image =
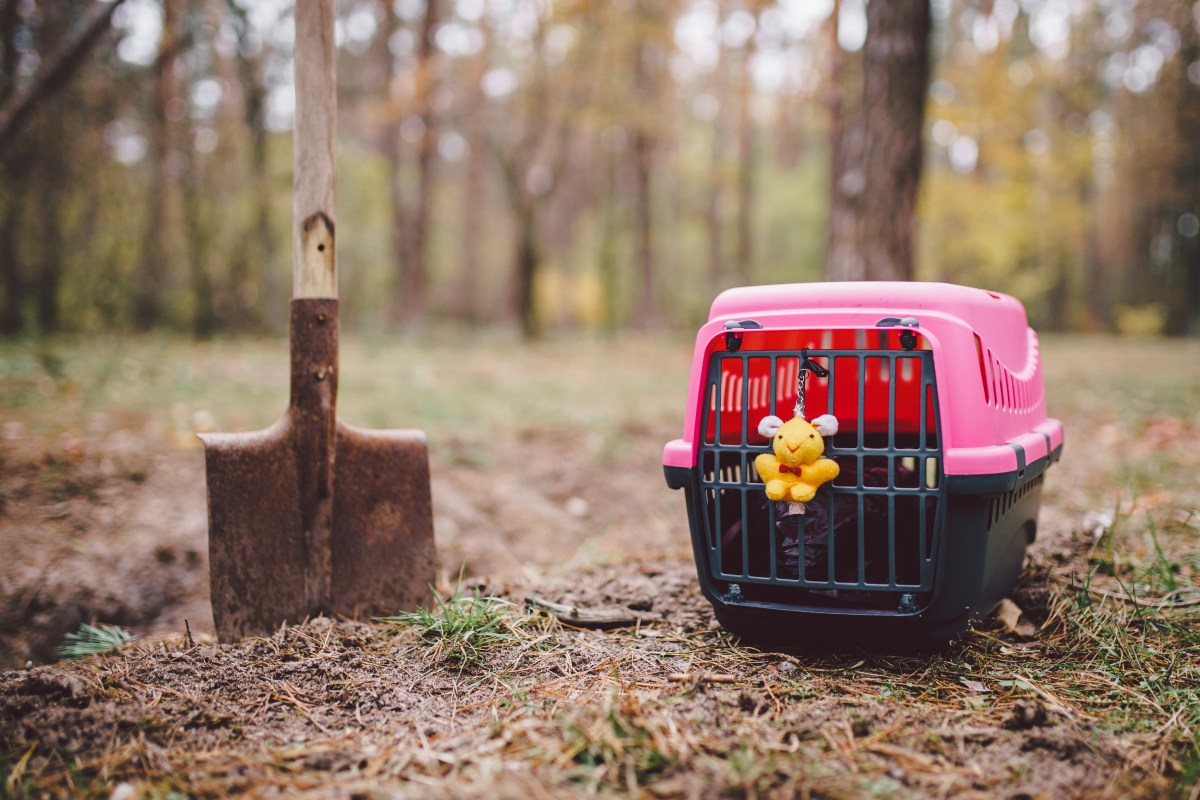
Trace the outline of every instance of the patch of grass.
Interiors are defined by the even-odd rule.
[[[731,787],[735,787],[745,797],[755,797],[770,790],[777,784],[779,776],[778,757],[775,753],[760,753],[748,745],[741,744],[730,751],[726,760],[728,777]]]
[[[132,640],[130,633],[119,626],[105,625],[94,626],[83,622],[77,631],[67,634],[63,643],[58,646],[57,651],[61,661],[73,661],[113,651]]]
[[[1152,517],[1148,522],[1147,536],[1153,553],[1153,559],[1145,570],[1146,577],[1151,580],[1151,584],[1154,588],[1167,595],[1175,594],[1181,588],[1176,577],[1181,570],[1180,564],[1171,559],[1164,550],[1158,534],[1158,528]]]
[[[1182,797],[1195,797],[1196,787],[1200,786],[1200,755],[1193,751],[1185,758],[1179,773],[1177,784],[1178,794]]]
[[[0,757],[0,800],[7,800],[19,798],[30,798],[37,797],[38,793],[33,785],[26,780],[26,771],[30,759],[34,752],[34,748],[29,748],[21,757],[16,759],[16,763],[11,763],[8,757]]]
[[[1200,758],[1200,663],[1194,655],[1200,651],[1200,589],[1186,555],[1194,550],[1197,533],[1189,521],[1165,531],[1148,514],[1144,526],[1127,517],[1107,532],[1102,543],[1093,549],[1085,575],[1065,581],[1067,591],[1059,595],[1043,633],[1059,658],[1059,668],[1041,678],[1053,680],[1103,717],[1102,727],[1153,734],[1161,745],[1175,750],[1181,780],[1194,780]]]
[[[477,429],[512,429],[515,420],[544,427],[609,431],[626,422],[658,422],[671,434],[677,429],[690,360],[688,340],[639,335],[601,341],[582,334],[556,336],[554,340],[523,346],[491,336],[479,341],[461,332],[448,331],[421,341],[347,334],[340,340],[339,416],[370,428],[417,427],[429,432],[431,447],[443,449],[469,419]],[[49,361],[25,341],[0,341],[0,415],[21,421],[29,435],[49,436],[87,429],[92,413],[112,414],[108,424],[154,430],[156,436],[192,445],[191,435],[203,417],[219,430],[253,430],[273,423],[288,399],[288,344],[278,338],[221,340],[201,344],[182,338],[142,336],[53,339],[54,359]],[[613,358],[621,359],[621,380],[611,380]]]
[[[606,710],[588,718],[573,716],[563,717],[564,753],[581,769],[578,778],[583,782],[595,785],[624,786],[632,791],[663,774],[676,760],[666,740],[666,732],[655,728],[641,713],[634,698],[628,694],[611,698]]]
[[[447,598],[436,597],[432,608],[421,607],[414,611],[381,618],[381,622],[400,628],[414,629],[421,639],[433,645],[435,653],[443,660],[465,666],[478,664],[489,650],[499,647],[518,645],[529,638],[522,630],[534,619],[522,613],[510,602],[501,598],[476,594],[468,596],[456,591]]]

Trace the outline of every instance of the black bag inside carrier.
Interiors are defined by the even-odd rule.
[[[1022,565],[1026,545],[1034,539],[1044,470],[1061,451],[1062,425],[1045,417],[1036,347],[1018,301],[978,290],[935,284],[821,284],[732,290],[716,300],[710,322],[698,336],[686,436],[667,445],[664,461],[668,485],[685,490],[700,583],[723,626],[738,633],[782,643],[924,644],[944,641],[963,630],[971,618],[989,612],[1011,587]],[[824,436],[824,455],[837,463],[838,474],[804,503],[768,499],[755,461],[773,445],[758,429],[763,417],[816,419],[824,414],[837,417],[837,434]],[[982,300],[997,322],[1007,317],[1034,352],[1015,374],[984,339],[987,332],[944,310],[931,316],[929,297],[913,304],[914,287],[937,287],[950,310],[967,311]],[[881,306],[838,311],[828,299],[848,292],[877,297]],[[956,342],[966,351],[953,358],[947,348]]]

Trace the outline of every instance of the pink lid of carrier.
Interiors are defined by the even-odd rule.
[[[753,358],[754,351],[817,351],[833,353],[896,351],[914,346],[932,354],[937,404],[921,396],[921,375],[913,375],[907,361],[894,361],[894,376],[887,368],[859,367],[857,372],[842,369],[835,382],[810,379],[806,386],[808,418],[828,412],[864,428],[878,425],[936,430],[941,437],[945,475],[981,475],[1013,472],[1053,453],[1064,442],[1061,422],[1047,418],[1038,341],[1019,300],[1003,294],[950,284],[910,282],[844,282],[761,286],[732,289],[718,296],[696,338],[683,434],[664,448],[664,466],[688,468],[696,466],[698,442],[711,437],[729,413],[728,424],[740,426],[742,415],[756,420],[774,410],[785,419],[791,416],[797,360]],[[713,353],[733,351],[747,355],[746,365],[715,380],[706,374]],[[706,387],[721,397],[710,395],[705,415]],[[708,418],[708,430],[700,431],[703,418]],[[834,408],[827,407],[833,389]]]

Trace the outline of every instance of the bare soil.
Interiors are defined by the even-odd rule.
[[[1025,634],[991,620],[941,652],[920,657],[871,654],[767,652],[743,646],[718,627],[695,582],[682,499],[663,486],[657,452],[678,426],[687,346],[593,352],[597,364],[619,365],[579,390],[598,404],[566,420],[514,416],[482,435],[456,419],[419,420],[430,429],[441,590],[475,592],[508,600],[505,642],[474,663],[457,661],[419,631],[371,621],[317,619],[235,645],[214,642],[208,599],[203,457],[188,429],[213,425],[190,405],[178,430],[148,410],[49,392],[70,427],[51,425],[41,409],[6,398],[0,473],[0,668],[0,769],[0,795],[222,796],[235,792],[305,796],[990,797],[1196,797],[1200,663],[1195,646],[1196,486],[1199,392],[1194,349],[1139,351],[1161,379],[1105,397],[1109,384],[1086,382],[1088,359],[1111,356],[1112,343],[1047,345],[1070,434],[1066,456],[1050,473],[1039,538],[1013,598],[1032,627]],[[55,647],[84,620],[125,625],[139,638],[115,654],[55,665]],[[524,607],[529,596],[591,608],[625,610],[635,623],[605,630],[582,630]],[[654,361],[683,361],[662,378],[666,399],[648,392],[615,413],[605,382],[655,386]],[[506,376],[485,374],[496,353],[481,346],[470,382],[504,399]],[[558,368],[561,351],[527,356],[515,381]],[[1158,564],[1176,589],[1150,581]],[[1142,587],[1133,601],[1120,592],[1126,584]]]

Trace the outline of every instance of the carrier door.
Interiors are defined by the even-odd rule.
[[[925,605],[932,591],[943,513],[942,453],[933,354],[923,336],[912,350],[902,347],[897,333],[877,330],[765,331],[747,339],[738,350],[717,349],[710,354],[702,410],[699,462],[704,552],[710,577],[746,598],[795,606],[816,605],[851,606],[910,613]],[[753,461],[771,445],[757,430],[760,419],[772,414],[786,421],[793,416],[802,364],[806,358],[828,374],[809,371],[804,382],[805,416],[811,420],[822,414],[834,413],[841,427],[837,435],[826,439],[825,455],[837,461],[841,474],[802,507],[768,500]]]

